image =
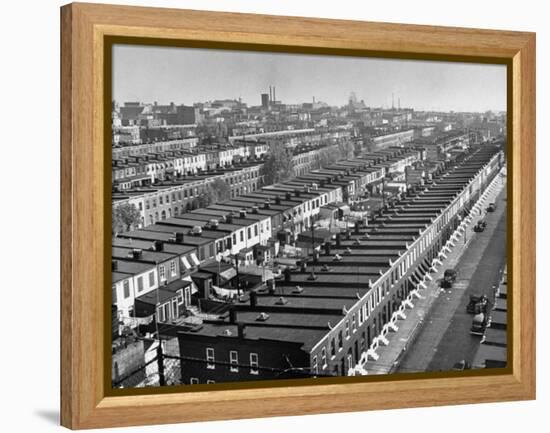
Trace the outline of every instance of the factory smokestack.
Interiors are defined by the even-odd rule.
[[[275,86],[273,86],[273,102],[277,102],[276,101]]]

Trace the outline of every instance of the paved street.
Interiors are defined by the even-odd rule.
[[[474,357],[480,342],[480,337],[472,336],[469,332],[473,316],[465,312],[470,294],[486,294],[492,302],[494,295],[494,288],[498,283],[506,258],[504,253],[506,245],[506,193],[503,189],[497,200],[497,210],[493,213],[488,213],[485,219],[489,225],[483,233],[468,232],[468,236],[474,236],[456,267],[459,276],[452,289],[440,292],[422,329],[400,363],[398,372],[431,371],[449,371],[455,363],[463,359],[471,363]]]

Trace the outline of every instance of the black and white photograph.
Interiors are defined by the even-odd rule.
[[[284,380],[368,376],[444,372],[454,375],[507,367],[507,65],[355,56],[115,44],[112,51],[111,169],[112,227],[112,388],[135,388]]]

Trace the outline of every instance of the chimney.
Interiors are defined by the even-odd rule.
[[[325,255],[329,256],[331,252],[331,247],[330,242],[326,242],[324,246],[325,251]]]
[[[284,275],[285,283],[289,283],[291,280],[291,272],[289,268],[287,266],[284,271]]]
[[[236,322],[236,320],[237,312],[235,308],[231,308],[229,312],[229,321],[231,324],[235,324]]]
[[[294,192],[296,197],[300,197],[300,191],[299,189],[295,189]]]
[[[184,237],[184,236],[183,232],[175,232],[174,234],[176,243],[183,243]]]
[[[250,295],[250,306],[253,308],[257,306],[257,294],[255,291],[251,291],[249,297]]]
[[[340,233],[337,233],[336,236],[336,246],[338,246],[338,248],[341,244],[341,240]]]
[[[264,205],[264,209],[270,209],[270,202],[269,200],[265,200]]]
[[[286,200],[290,200],[291,198],[291,194],[290,192],[286,192],[285,195]]]
[[[281,200],[279,196],[276,196],[275,201],[276,204],[279,205],[281,204]]]
[[[154,251],[155,251],[159,252],[164,250],[164,243],[160,240],[155,240],[153,243]]]
[[[238,330],[238,337],[241,339],[245,337],[245,327],[244,323],[239,323],[237,324]]]

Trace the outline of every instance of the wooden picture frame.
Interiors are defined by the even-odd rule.
[[[378,409],[535,399],[535,35],[531,33],[318,19],[75,3],[61,8],[61,292],[61,424],[72,429],[370,410]],[[447,59],[506,63],[509,68],[509,139],[511,180],[509,190],[514,199],[509,211],[510,256],[508,273],[513,289],[512,303],[511,366],[504,374],[490,374],[377,377],[369,381],[342,383],[337,381],[295,386],[286,381],[276,386],[264,385],[234,389],[229,387],[193,392],[122,395],[109,395],[105,359],[109,317],[106,313],[105,285],[109,288],[110,234],[109,230],[110,202],[104,199],[110,190],[104,142],[105,104],[111,104],[104,96],[105,40],[113,36],[177,41],[232,44],[237,47],[253,46],[300,52],[347,52],[359,55],[422,59]]]

